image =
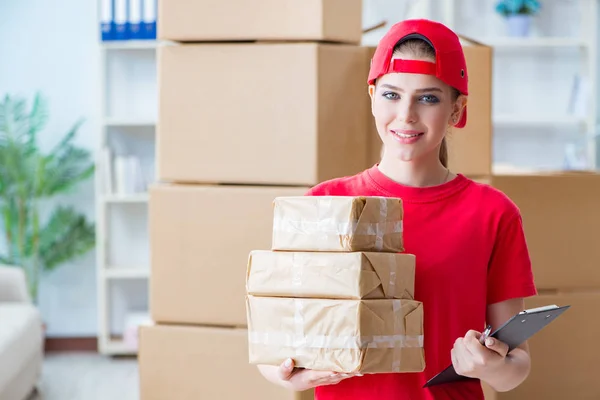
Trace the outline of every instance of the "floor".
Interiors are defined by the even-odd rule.
[[[108,399],[131,400],[139,400],[137,360],[133,358],[110,358],[91,353],[64,353],[62,354],[48,354],[44,362],[42,377],[37,392],[28,400],[104,400]]]

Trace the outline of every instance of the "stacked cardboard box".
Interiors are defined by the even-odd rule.
[[[288,197],[276,199],[274,209],[273,242],[271,251],[253,251],[250,256],[247,279],[247,303],[250,361],[256,364],[279,365],[287,358],[292,358],[300,368],[351,373],[413,372],[424,371],[423,330],[423,304],[414,300],[415,256],[403,252],[402,228],[403,212],[401,200],[392,198],[320,196],[316,197]]]
[[[600,214],[598,207],[600,196],[600,175],[596,173],[558,172],[538,172],[504,175],[493,175],[490,180],[491,184],[506,193],[518,206],[523,217],[524,229],[530,252],[539,295],[526,300],[525,305],[529,308],[552,304],[572,306],[565,314],[529,340],[532,363],[532,369],[529,377],[521,386],[510,392],[498,394],[498,400],[555,399],[600,399],[600,382],[597,377],[597,363],[599,352],[593,345],[594,340],[600,336],[600,323],[594,318],[600,305],[600,247],[597,242],[597,233],[600,226]]]
[[[157,129],[157,172],[159,183],[150,190],[151,265],[150,306],[155,326],[140,330],[140,380],[142,400],[159,399],[310,399],[313,393],[293,393],[267,382],[249,362],[245,305],[245,271],[248,254],[252,249],[269,247],[272,237],[272,201],[279,196],[303,196],[309,187],[325,179],[355,173],[367,167],[365,121],[369,113],[365,80],[367,75],[366,49],[358,45],[361,35],[361,0],[230,0],[208,1],[167,0],[159,2],[159,38],[173,43],[158,48],[159,114]]]

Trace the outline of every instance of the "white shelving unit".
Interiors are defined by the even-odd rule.
[[[494,134],[494,159],[500,163],[512,163],[517,167],[547,169],[560,169],[562,160],[556,158],[567,145],[574,144],[584,149],[587,159],[587,168],[598,169],[595,138],[598,121],[598,104],[596,96],[598,85],[598,0],[566,0],[542,1],[542,12],[535,17],[531,35],[523,38],[507,37],[504,30],[504,20],[494,12],[495,0],[443,0],[446,6],[438,8],[442,11],[441,20],[456,31],[491,46],[494,50],[493,114]],[[564,93],[572,90],[576,76],[585,81],[587,92],[583,101],[586,109],[577,112],[569,111],[569,96]],[[519,146],[515,141],[522,142],[522,155],[517,154]]]
[[[561,169],[565,147],[573,143],[585,150],[588,168],[598,169],[599,157],[596,153],[598,118],[598,0],[563,0],[541,1],[542,7],[540,14],[535,16],[531,34],[527,37],[509,37],[506,33],[504,19],[495,12],[496,0],[427,0],[419,3],[413,2],[413,14],[407,17],[426,17],[443,22],[458,33],[494,47],[493,88],[494,162],[507,163],[526,169]],[[575,112],[568,107],[577,76],[587,90],[580,92],[579,102],[585,106]]]
[[[148,286],[150,274],[148,225],[147,220],[148,202],[147,185],[154,181],[155,128],[157,112],[156,51],[159,44],[155,41],[101,42],[101,91],[102,123],[97,144],[96,204],[97,210],[97,285],[98,317],[98,350],[103,355],[134,355],[138,350],[123,340],[126,318],[128,313],[148,312]],[[144,182],[134,190],[122,190],[128,186],[121,184],[120,177],[130,175],[118,172],[115,163],[117,156],[135,156]]]

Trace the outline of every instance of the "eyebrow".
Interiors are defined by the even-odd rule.
[[[441,88],[435,87],[429,87],[427,88],[417,89],[416,92],[443,92]],[[389,84],[382,84],[381,87],[386,88],[387,88],[401,92],[404,90],[400,88]]]

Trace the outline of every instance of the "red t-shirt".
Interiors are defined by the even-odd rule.
[[[487,305],[513,298],[526,297],[536,294],[530,260],[518,208],[506,195],[491,186],[475,182],[460,174],[454,179],[440,186],[420,188],[404,186],[388,178],[375,166],[357,175],[330,180],[313,187],[307,195],[382,196],[402,198],[405,212],[404,225],[405,252],[416,255],[415,299],[424,303],[424,347],[426,367],[423,373],[370,374],[347,379],[337,384],[316,388],[315,400],[484,400],[480,382],[474,380],[423,388],[426,381],[452,363],[450,353],[456,338],[464,336],[470,328],[481,332],[485,326]]]

